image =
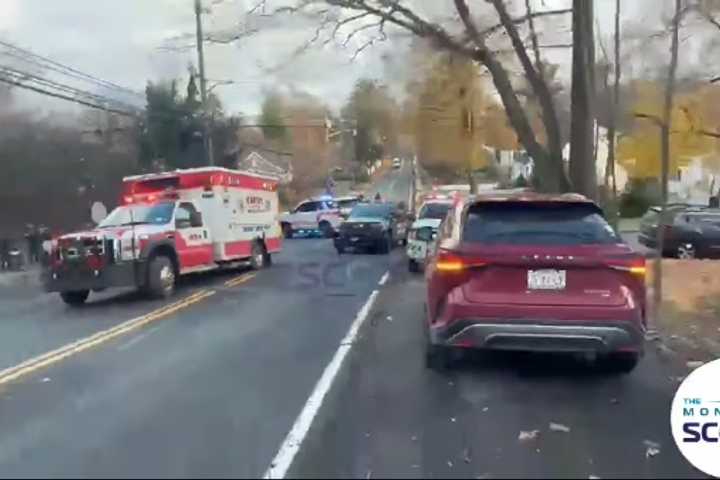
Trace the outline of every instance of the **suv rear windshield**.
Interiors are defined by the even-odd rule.
[[[421,209],[418,216],[419,219],[434,219],[443,220],[451,206],[449,203],[426,203]]]
[[[393,210],[392,205],[382,204],[357,204],[352,210],[350,214],[350,218],[359,218],[363,217],[374,218],[384,218],[390,216]]]
[[[582,204],[532,203],[482,203],[473,205],[469,208],[463,232],[463,241],[490,244],[545,245],[570,245],[623,243],[621,239],[594,206]]]

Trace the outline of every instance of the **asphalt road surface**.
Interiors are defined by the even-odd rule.
[[[626,377],[603,376],[587,365],[562,357],[480,356],[464,362],[448,374],[425,370],[422,359],[422,278],[406,273],[406,260],[400,248],[387,255],[337,255],[328,239],[288,240],[271,268],[254,274],[242,271],[196,276],[184,281],[175,297],[164,304],[139,299],[132,293],[103,293],[83,309],[66,308],[55,295],[42,295],[32,288],[3,286],[0,292],[4,313],[0,328],[0,369],[32,360],[9,381],[0,375],[0,477],[197,477],[277,475],[361,477],[534,476],[698,476],[675,449],[669,431],[669,406],[675,386],[670,367],[650,352],[636,372]],[[368,193],[396,201],[407,200],[410,178],[407,166],[390,172]],[[33,357],[94,334],[90,343],[79,343],[33,363]],[[288,471],[272,469],[278,458],[291,460]],[[519,442],[520,431],[538,431],[535,440]],[[567,432],[550,431],[550,422],[569,427]],[[660,453],[647,457],[647,446],[657,444]],[[347,354],[344,362],[336,362],[339,351]],[[327,394],[317,402],[320,389]]]

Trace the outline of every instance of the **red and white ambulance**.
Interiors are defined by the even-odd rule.
[[[123,178],[122,204],[114,210],[93,230],[70,233],[53,240],[48,265],[43,275],[45,290],[58,292],[66,303],[76,305],[84,303],[91,292],[108,288],[134,286],[156,297],[166,297],[172,294],[178,276],[196,272],[234,266],[247,262],[256,270],[271,264],[271,254],[280,252],[282,234],[278,219],[278,179],[216,167],[207,167]]]

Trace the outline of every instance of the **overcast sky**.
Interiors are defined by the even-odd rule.
[[[186,76],[187,63],[196,61],[194,49],[177,52],[161,50],[167,39],[194,32],[193,0],[0,0],[0,38],[104,79],[141,91],[147,81]],[[402,62],[402,47],[387,44],[369,49],[352,62],[352,47],[344,51],[335,46],[315,47],[298,58],[292,59],[292,52],[313,34],[309,22],[266,18],[259,26],[262,33],[229,45],[208,45],[206,74],[209,79],[232,80],[237,84],[216,88],[229,112],[257,113],[259,109],[264,89],[275,87],[304,90],[317,96],[336,108],[342,104],[356,79],[362,76],[381,78],[385,70],[382,56],[392,64]],[[224,32],[238,25],[248,5],[242,0],[203,0],[212,10],[203,17],[207,32]],[[610,32],[615,0],[595,0],[601,31]],[[628,11],[625,16],[633,18],[657,14],[663,7],[659,5],[650,12],[641,8],[649,2],[623,1]],[[35,97],[24,101],[56,108],[60,103],[31,94]],[[544,0],[548,8],[569,6],[569,0]],[[424,6],[451,3],[447,0],[422,0]],[[555,54],[556,58],[569,60],[570,49]],[[194,44],[194,38],[172,43],[181,46]],[[0,65],[7,61],[0,52]],[[270,67],[284,66],[271,72]]]

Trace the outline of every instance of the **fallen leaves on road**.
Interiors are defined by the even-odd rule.
[[[450,420],[453,424],[454,423],[456,422],[456,418],[455,417],[451,417]]]
[[[389,316],[389,314],[386,318],[387,321],[392,322],[393,320],[392,316]]]
[[[643,443],[646,447],[646,458],[649,458],[657,456],[660,452],[660,444],[649,440],[645,440]]]
[[[453,462],[448,460],[447,463],[447,464],[449,468],[453,468],[454,464],[453,466]]]
[[[487,412],[488,410],[489,412],[489,407],[484,407],[482,410],[483,413]]]
[[[692,370],[696,369],[704,365],[704,362],[700,361],[690,361],[686,362],[687,369],[688,368]]]
[[[470,450],[469,448],[465,448],[463,452],[463,461],[467,464],[471,463]]]
[[[557,432],[568,433],[572,430],[567,426],[562,424],[550,422],[549,427],[550,431]]]
[[[535,440],[538,436],[540,432],[539,430],[534,430],[530,431],[520,431],[518,438],[519,441],[524,442],[532,440]]]
[[[52,380],[48,377],[43,377],[45,378],[42,378],[41,382],[44,383],[50,382]]]

